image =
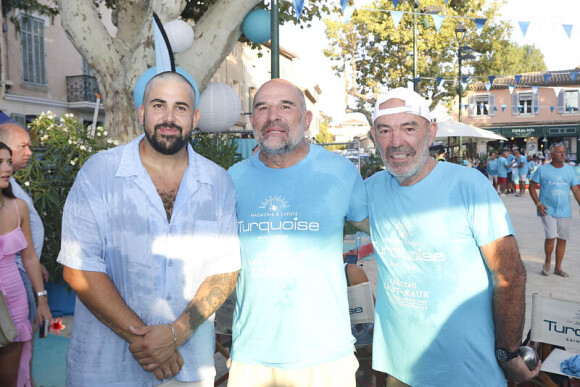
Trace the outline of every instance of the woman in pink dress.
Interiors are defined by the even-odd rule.
[[[15,261],[15,254],[20,250],[23,264],[31,280],[35,293],[45,293],[39,262],[33,247],[30,226],[29,211],[25,202],[14,197],[10,184],[10,178],[12,174],[12,153],[9,147],[0,141],[0,289],[4,294],[11,315],[19,334],[15,341],[0,349],[0,386],[30,386],[29,374],[30,354],[30,342],[32,338],[32,329],[28,319],[28,305],[25,289]],[[38,310],[39,322],[52,319],[45,294],[38,297]]]

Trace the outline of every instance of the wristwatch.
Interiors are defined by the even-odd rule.
[[[506,350],[501,348],[497,348],[495,352],[496,358],[500,363],[506,363],[515,358],[518,356],[518,351],[514,352],[510,352]]]
[[[36,293],[37,297],[46,296],[47,296],[47,290],[46,289],[39,292]]]

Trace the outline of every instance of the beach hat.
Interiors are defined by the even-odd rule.
[[[153,12],[153,27],[155,43],[156,65],[148,69],[141,75],[137,81],[134,89],[133,98],[136,109],[142,104],[145,90],[147,83],[155,76],[164,72],[175,72],[185,77],[192,86],[195,93],[195,100],[194,109],[197,108],[199,101],[199,89],[194,79],[188,72],[181,68],[175,66],[173,51],[166,33],[160,20],[157,14]]]
[[[424,118],[428,121],[431,121],[431,117],[428,102],[420,95],[411,89],[405,88],[397,88],[388,91],[388,92],[379,96],[375,105],[372,119],[373,125],[377,118],[385,115],[401,113],[409,113],[418,115]],[[380,110],[380,105],[391,99],[399,99],[404,101],[404,106],[384,109]]]

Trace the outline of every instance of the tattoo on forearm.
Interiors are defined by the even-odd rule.
[[[230,273],[226,274],[215,275],[207,279],[200,289],[193,302],[186,311],[189,317],[190,330],[193,332],[212,314],[220,307],[234,289],[237,278],[237,273]]]

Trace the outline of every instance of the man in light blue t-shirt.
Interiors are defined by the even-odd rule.
[[[498,160],[496,152],[491,152],[488,158],[486,167],[486,171],[488,175],[488,178],[497,192],[501,192],[499,191],[498,180]]]
[[[236,290],[237,296],[232,332],[233,340],[228,387],[267,386],[323,386],[354,387],[358,363],[355,356],[348,308],[347,289],[342,255],[344,220],[348,219],[361,226],[365,223],[368,231],[366,195],[363,181],[356,167],[348,160],[321,147],[307,143],[304,139],[313,115],[307,109],[302,91],[286,80],[274,79],[264,84],[255,95],[252,118],[255,137],[259,145],[259,152],[248,159],[233,166],[229,171],[236,189],[238,226],[241,248],[242,266]]]
[[[523,197],[525,194],[527,175],[528,170],[527,165],[527,161],[526,156],[521,153],[519,149],[515,149],[514,154],[516,158],[515,161],[517,168],[514,168],[514,171],[518,170],[517,171],[519,183],[519,194],[515,194],[517,196]]]
[[[497,164],[498,180],[498,184],[500,188],[500,196],[504,196],[506,191],[507,185],[507,170],[508,164],[507,160],[508,152],[509,151],[505,150],[500,154]]]
[[[514,152],[508,151],[506,156],[507,162],[507,193],[515,193],[515,184],[514,180],[515,180],[513,172],[514,166],[516,159],[516,158],[513,153]],[[516,172],[517,174],[517,169]]]
[[[530,181],[530,196],[536,205],[538,214],[542,221],[545,233],[545,241],[544,245],[545,259],[544,265],[540,273],[545,276],[549,275],[551,264],[551,255],[556,243],[556,258],[554,274],[564,277],[568,277],[567,273],[562,270],[562,263],[566,246],[566,240],[570,237],[571,221],[571,214],[569,189],[571,189],[578,203],[580,204],[580,181],[572,167],[564,163],[566,155],[565,149],[562,143],[557,143],[550,146],[551,162],[538,167]],[[535,189],[540,184],[540,194],[539,199]]]
[[[529,370],[517,353],[521,341],[525,315],[525,270],[520,259],[509,216],[501,200],[483,175],[474,170],[449,163],[438,163],[429,156],[429,147],[437,131],[437,123],[431,122],[429,106],[420,95],[408,89],[399,88],[379,97],[375,106],[371,133],[387,169],[366,180],[372,241],[379,270],[373,348],[373,369],[388,373],[392,385],[429,386],[506,386],[503,370],[513,381],[521,381],[538,375],[539,369]]]

